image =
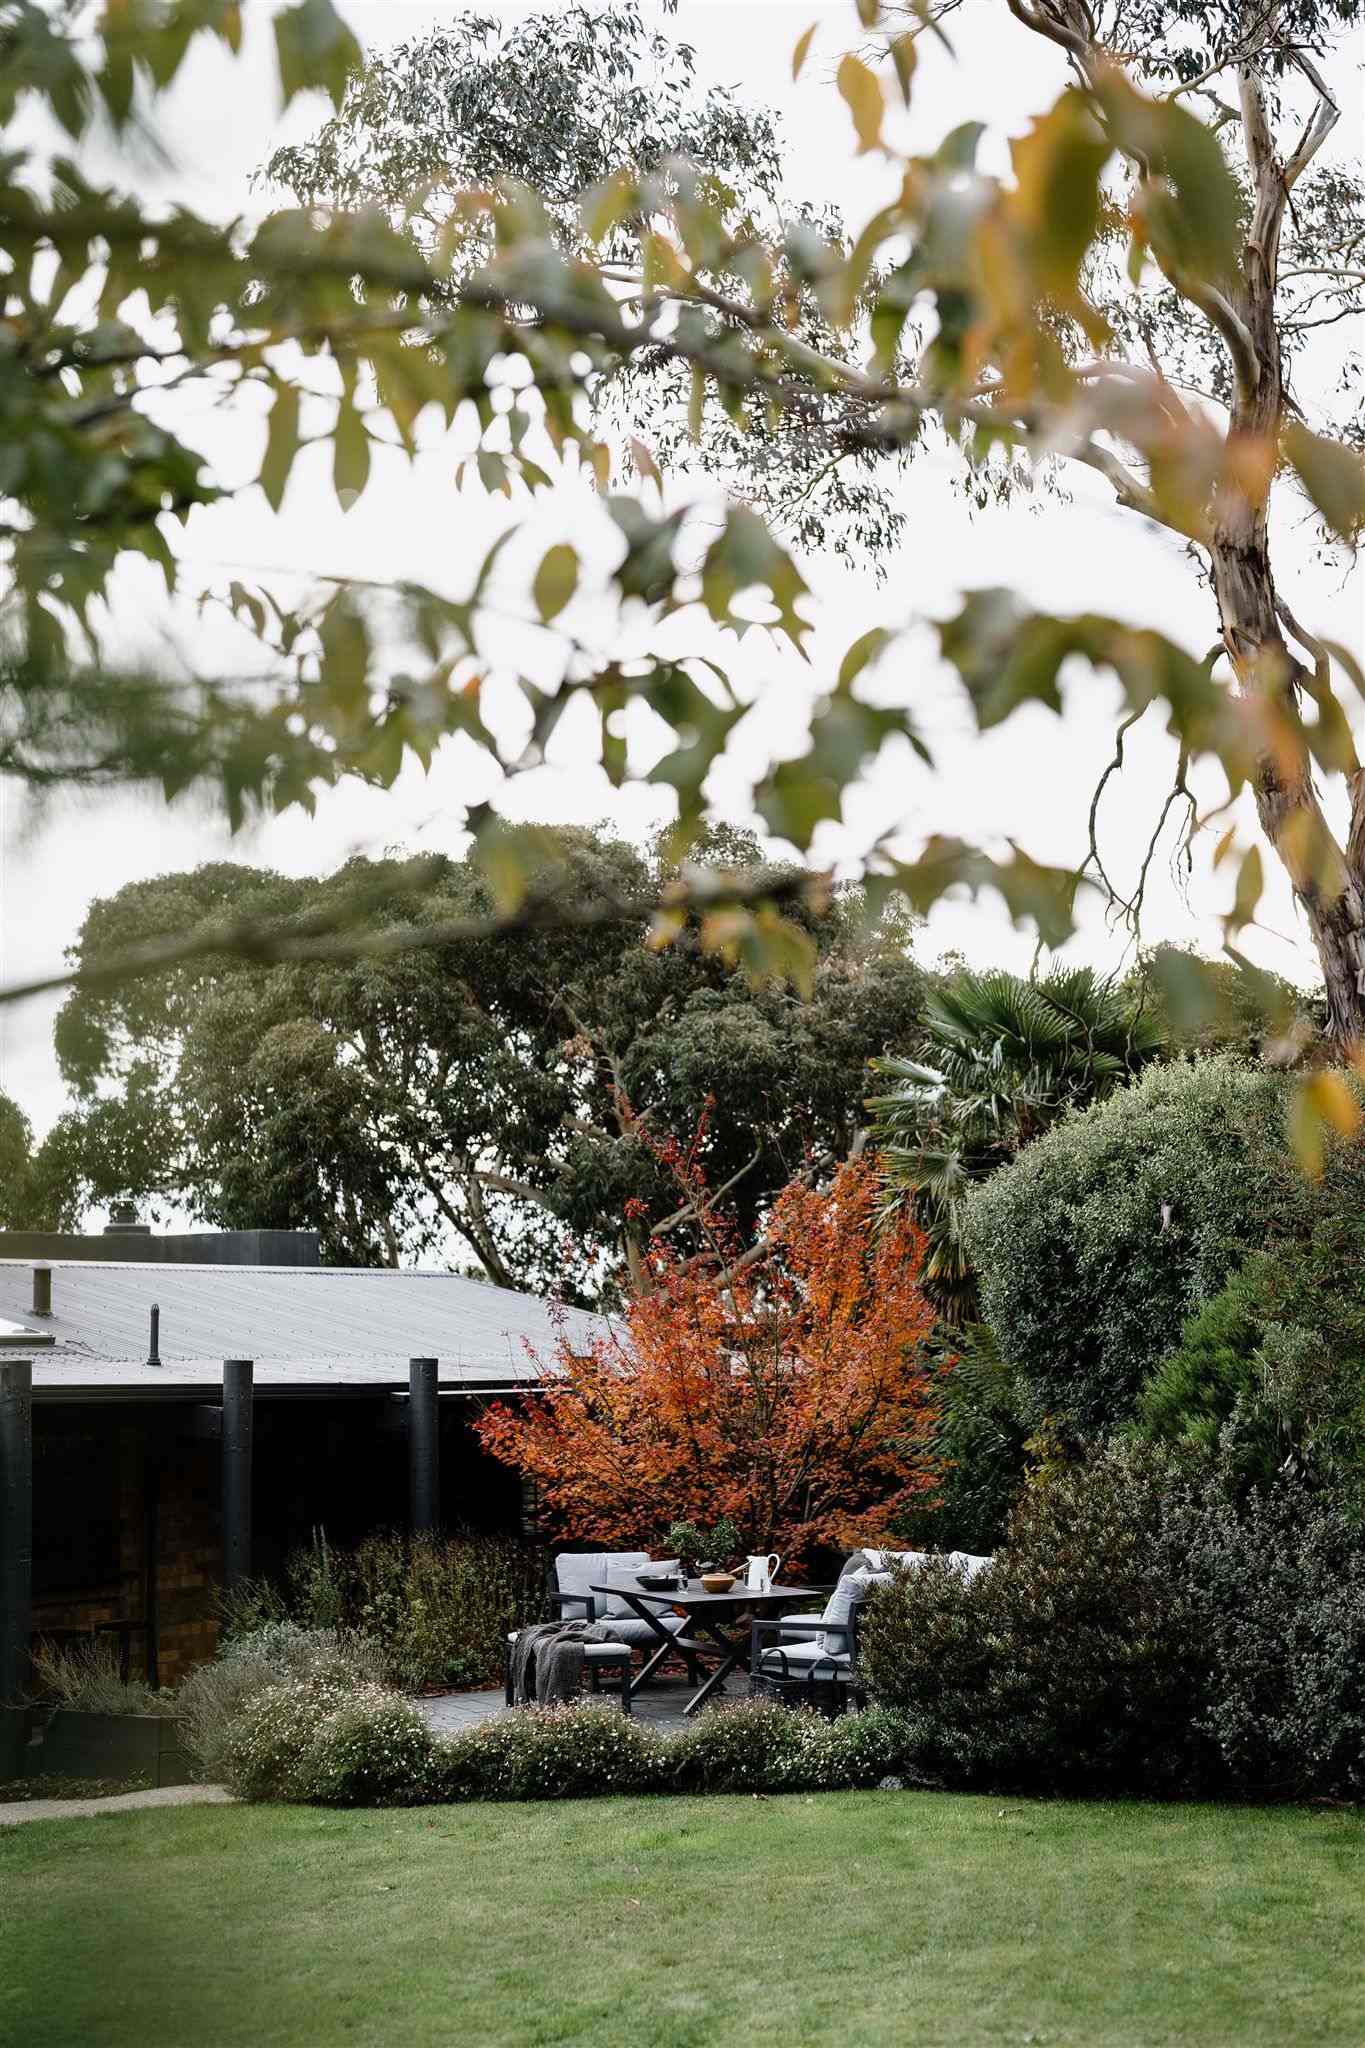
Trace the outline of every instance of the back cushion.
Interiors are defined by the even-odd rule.
[[[592,1584],[602,1579],[607,1559],[602,1553],[563,1553],[555,1559],[556,1582],[560,1593],[587,1594]]]
[[[618,1584],[625,1583],[637,1589],[639,1572],[650,1564],[649,1552],[645,1551],[605,1554],[599,1560],[600,1568],[593,1575],[599,1583]],[[636,1612],[624,1598],[610,1593],[605,1596],[599,1593],[596,1597],[598,1618],[624,1618],[636,1616]]]
[[[931,1553],[915,1551],[899,1552],[871,1549],[861,1553],[868,1567],[875,1572],[880,1572],[888,1568],[889,1564],[898,1564],[908,1568],[925,1562]]]
[[[863,1568],[841,1576],[829,1598],[820,1619],[830,1622],[848,1623],[872,1586],[890,1584],[890,1574]],[[841,1633],[815,1639],[822,1651],[835,1655],[848,1651],[851,1647],[849,1638]]]
[[[955,1551],[949,1554],[949,1562],[960,1568],[969,1581],[992,1563],[992,1557]]]

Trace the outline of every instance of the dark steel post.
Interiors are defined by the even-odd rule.
[[[409,1400],[408,1409],[410,1501],[410,1524],[413,1534],[434,1532],[439,1522],[439,1456],[438,1361],[434,1358],[411,1358],[410,1364]]]
[[[225,1588],[232,1589],[251,1573],[251,1545],[254,1362],[248,1359],[224,1360],[222,1404],[223,1526],[223,1576]]]
[[[30,1360],[0,1360],[0,1708],[18,1706],[29,1687],[32,1613],[32,1364]]]
[[[144,1448],[143,1465],[143,1591],[144,1669],[147,1684],[155,1690],[159,1685],[159,1543],[161,1466],[159,1455]]]

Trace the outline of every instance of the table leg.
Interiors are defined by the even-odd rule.
[[[725,1680],[739,1665],[744,1654],[744,1643],[728,1640],[718,1628],[700,1620],[697,1625],[697,1635],[701,1635],[703,1628],[721,1652],[721,1660],[716,1669],[686,1703],[684,1713],[689,1716],[699,1711],[723,1684]]]
[[[622,1595],[640,1619],[645,1620],[660,1638],[660,1647],[644,1663],[638,1675],[630,1683],[630,1695],[633,1700],[676,1646],[676,1637],[663,1627],[658,1617],[642,1600],[638,1600],[623,1588]]]

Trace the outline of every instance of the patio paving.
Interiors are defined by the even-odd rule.
[[[434,1729],[446,1733],[455,1733],[509,1713],[501,1689],[463,1691],[425,1697],[416,1702]],[[679,1733],[686,1724],[683,1708],[693,1689],[686,1680],[653,1684],[635,1699],[632,1710],[633,1718],[668,1733]],[[734,1681],[718,1696],[720,1701],[734,1701],[747,1696],[747,1685]],[[619,1704],[618,1697],[607,1682],[600,1697],[608,1704]]]

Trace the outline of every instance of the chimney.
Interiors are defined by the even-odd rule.
[[[109,1221],[105,1227],[104,1236],[115,1235],[130,1237],[151,1237],[150,1226],[138,1221],[135,1204],[129,1200],[111,1204]]]
[[[32,1314],[36,1317],[50,1317],[52,1313],[52,1279],[51,1266],[44,1264],[35,1264],[32,1270]]]

